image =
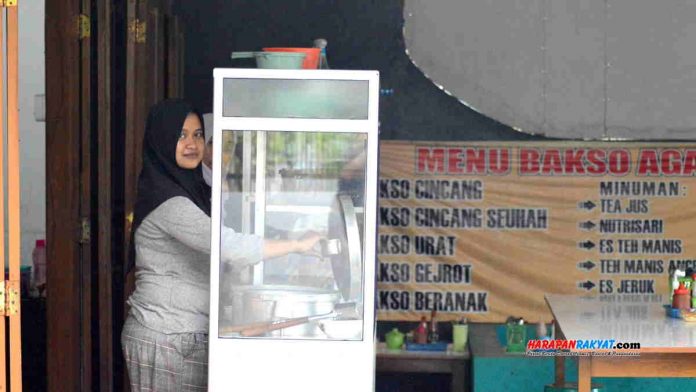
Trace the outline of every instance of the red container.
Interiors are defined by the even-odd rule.
[[[276,47],[269,48],[263,48],[263,51],[270,52],[284,52],[305,53],[306,56],[302,65],[302,69],[317,69],[319,64],[319,58],[321,50],[320,48],[308,48]]]
[[[691,304],[691,296],[688,289],[684,286],[683,282],[680,282],[679,287],[674,290],[673,300],[672,307],[676,309],[689,309]]]

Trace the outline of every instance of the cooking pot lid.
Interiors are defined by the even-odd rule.
[[[329,226],[329,235],[331,239],[336,239],[340,241],[336,254],[330,256],[334,278],[344,300],[362,302],[362,247],[355,207],[349,195],[338,195],[337,203],[330,217]]]

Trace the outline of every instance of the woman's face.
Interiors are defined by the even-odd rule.
[[[186,118],[181,131],[180,137],[177,144],[176,151],[176,162],[181,168],[188,169],[195,169],[200,163],[203,157],[205,146],[205,140],[204,135],[199,117],[195,113],[190,113]]]
[[[203,162],[208,168],[212,168],[213,152],[212,153],[213,147],[213,145],[212,136],[207,143],[205,145],[204,153]]]

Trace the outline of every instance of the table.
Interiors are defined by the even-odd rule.
[[[666,317],[663,305],[664,300],[661,295],[619,294],[589,296],[559,295],[546,295],[547,304],[553,314],[557,338],[572,339],[615,339],[617,343],[640,342],[639,356],[578,356],[578,392],[589,392],[592,377],[696,377],[696,324],[677,319]],[[556,385],[564,383],[563,357],[557,356],[555,360]]]
[[[451,344],[446,352],[393,350],[387,349],[384,343],[378,343],[376,350],[376,372],[430,373],[447,373],[452,375],[450,390],[454,392],[466,391],[467,366],[470,355],[468,349],[463,352],[455,352],[451,351]]]

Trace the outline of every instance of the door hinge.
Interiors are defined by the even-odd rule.
[[[13,7],[17,6],[17,0],[0,0],[0,6],[3,7]]]
[[[19,281],[0,281],[0,304],[3,304],[0,307],[0,316],[12,316],[18,313],[20,297],[19,294]]]
[[[80,40],[91,37],[91,22],[90,17],[84,14],[79,14],[77,21],[77,26],[78,36]]]
[[[91,227],[90,223],[89,218],[83,217],[81,221],[81,228],[80,243],[87,243],[91,241]]]
[[[146,22],[138,19],[133,19],[129,24],[128,28],[129,34],[129,38],[132,42],[139,43],[146,43],[146,37],[147,31]]]

